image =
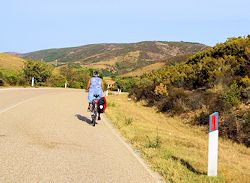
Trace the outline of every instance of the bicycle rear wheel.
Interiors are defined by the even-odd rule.
[[[91,118],[92,118],[92,125],[95,126],[96,124],[97,112],[97,108],[95,103],[93,106]]]

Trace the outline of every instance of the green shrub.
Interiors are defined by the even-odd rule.
[[[148,142],[145,147],[148,148],[157,148],[161,147],[162,142],[158,132],[158,127],[157,129],[157,133],[154,139],[152,140],[148,137],[150,136],[146,136],[146,137],[148,140]]]
[[[0,69],[0,86],[4,86],[4,82],[3,73]]]
[[[90,77],[92,73],[92,70],[87,68],[72,68],[69,66],[65,66],[60,69],[60,74],[64,77],[65,77],[69,85],[67,85],[71,88],[86,88],[88,82],[91,77]]]
[[[220,135],[231,139],[239,143],[243,143],[244,144],[248,147],[250,147],[250,113],[249,109],[246,113],[242,114],[239,114],[237,117],[235,114],[231,114],[225,117],[224,121],[222,123],[221,121],[220,130]]]
[[[44,62],[38,61],[29,61],[25,64],[25,68],[23,69],[24,75],[25,79],[26,77],[27,82],[30,82],[32,77],[36,78],[35,79],[35,83],[39,85],[44,85],[44,84],[47,80],[52,74],[53,66],[50,65]]]
[[[0,78],[0,86],[4,86],[4,80]]]
[[[242,87],[238,86],[236,82],[234,82],[234,83],[230,85],[229,89],[222,93],[220,97],[220,99],[223,105],[225,110],[229,109],[234,106],[238,105],[240,103],[240,99],[242,90]]]
[[[68,83],[68,87],[73,88],[79,89],[84,87],[83,86],[82,83],[75,81],[71,81]]]
[[[122,78],[116,78],[115,81],[116,83],[114,88],[112,89],[116,91],[119,87],[123,92],[130,92],[131,90],[135,85],[138,80],[139,82],[139,78],[135,77],[126,77]]]
[[[63,87],[65,86],[66,78],[63,76],[59,74],[52,74],[50,78],[47,80],[47,84],[48,86],[57,87]]]
[[[18,76],[14,75],[10,75],[6,77],[6,82],[10,85],[14,86],[18,84],[19,83],[19,79]]]
[[[125,117],[125,119],[124,120],[126,125],[131,125],[133,123],[134,119],[130,117]]]
[[[7,85],[15,86],[18,85],[22,85],[20,86],[26,85],[26,82],[24,82],[24,78],[22,72],[20,72],[9,70],[0,70],[0,86]]]

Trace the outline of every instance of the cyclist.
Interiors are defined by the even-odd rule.
[[[104,82],[103,81],[99,76],[99,75],[98,71],[94,71],[93,73],[93,77],[89,80],[87,87],[88,95],[88,103],[89,103],[88,107],[88,111],[90,111],[92,102],[95,99],[97,99],[93,96],[98,95],[98,100],[103,97],[104,86]],[[102,119],[100,117],[100,113],[98,113],[98,120]]]

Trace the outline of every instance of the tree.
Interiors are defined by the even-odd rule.
[[[48,78],[52,75],[53,67],[53,66],[48,64],[44,62],[38,61],[28,61],[25,65],[24,71],[24,75],[27,81],[29,82],[33,76],[35,78],[35,82],[39,85],[46,82]]]

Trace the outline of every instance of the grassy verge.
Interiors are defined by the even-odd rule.
[[[245,146],[233,143],[231,141],[223,139],[219,139],[219,154],[218,177],[207,177],[207,155],[208,135],[203,127],[191,126],[183,123],[180,119],[176,118],[166,117],[166,115],[156,112],[153,108],[145,107],[140,103],[136,103],[127,100],[127,96],[123,95],[113,95],[108,97],[108,105],[106,113],[107,117],[111,120],[113,124],[129,142],[133,145],[134,149],[139,150],[143,158],[150,164],[152,168],[158,172],[167,180],[171,182],[239,182],[241,183],[250,181],[250,149],[246,148]]]

